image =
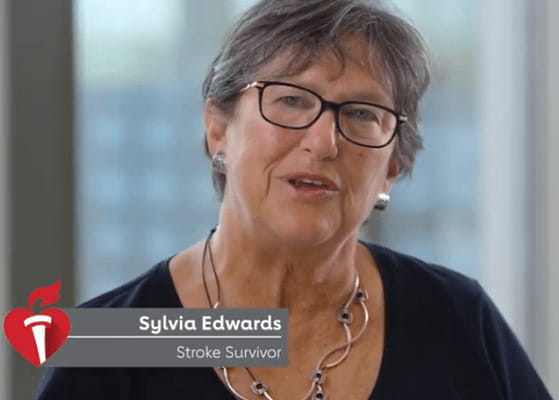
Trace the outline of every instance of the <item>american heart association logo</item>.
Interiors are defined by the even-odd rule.
[[[59,292],[62,284],[58,280],[55,284],[36,289],[28,296],[28,308],[18,308],[11,311],[5,316],[3,325],[5,334],[9,342],[20,354],[32,364],[37,367],[41,365],[61,347],[67,339],[71,326],[69,318],[62,310],[55,308],[50,308],[43,310],[38,314],[33,313],[33,304],[38,300],[42,299],[40,306],[45,307],[54,303],[60,299]]]

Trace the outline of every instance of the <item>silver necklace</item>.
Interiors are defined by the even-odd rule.
[[[366,290],[359,287],[360,280],[357,271],[353,289],[343,308],[338,311],[337,318],[344,331],[345,341],[330,348],[318,361],[311,375],[309,389],[301,400],[323,400],[327,398],[327,394],[324,388],[327,370],[336,367],[346,359],[351,349],[351,345],[359,339],[365,331],[368,324],[369,316],[365,302],[369,299]],[[211,249],[211,239],[217,228],[213,228],[208,235],[204,244],[201,266],[202,279],[205,292],[210,308],[219,308],[222,300],[222,292]],[[257,379],[249,368],[245,367],[245,370],[252,380],[250,388],[253,393],[268,400],[275,400],[270,394],[268,385]],[[362,325],[354,337],[349,327],[353,320],[353,314],[350,308],[352,302],[360,305],[364,316]],[[205,272],[205,260],[208,255],[216,284],[217,290],[217,300],[213,303],[210,295]],[[222,371],[226,385],[229,391],[240,400],[250,400],[238,392],[234,387],[230,379],[227,367],[219,367]],[[339,352],[343,353],[335,361],[327,362],[329,358]]]

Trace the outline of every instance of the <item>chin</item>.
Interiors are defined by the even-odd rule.
[[[284,220],[280,226],[276,226],[272,228],[274,235],[279,242],[284,244],[286,247],[297,248],[306,248],[318,246],[328,241],[336,234],[337,230],[332,224],[326,221],[317,223],[316,221],[291,221],[289,222]]]

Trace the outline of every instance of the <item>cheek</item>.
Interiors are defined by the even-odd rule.
[[[351,181],[352,188],[351,203],[348,205],[363,208],[372,208],[377,200],[378,194],[382,189],[387,176],[388,160],[387,158],[378,154],[379,157],[374,157],[365,151],[360,151],[354,156],[352,164],[354,172]]]
[[[231,184],[231,190],[241,190],[246,193],[253,192],[253,196],[264,196],[268,192],[271,179],[275,166],[289,153],[294,137],[283,132],[277,132],[277,129],[264,121],[251,120],[242,125],[236,125],[228,132],[227,153],[229,172],[228,180]]]
[[[265,129],[259,124],[251,124],[250,126],[246,126],[244,130],[238,135],[231,149],[233,159],[240,172],[244,175],[248,175],[262,178],[262,174],[266,174],[278,159],[282,158],[282,143],[278,139],[277,135],[273,135],[269,130]]]

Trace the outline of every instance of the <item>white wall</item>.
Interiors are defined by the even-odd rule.
[[[0,318],[4,316],[7,310],[9,302],[9,289],[8,285],[9,277],[9,267],[8,218],[9,214],[8,209],[8,175],[7,171],[8,165],[8,152],[7,148],[8,124],[7,118],[8,114],[7,62],[6,58],[7,54],[7,31],[6,16],[7,0],[0,0]],[[8,369],[8,353],[9,349],[6,340],[0,341],[0,399],[9,399],[10,387]]]
[[[559,2],[555,0],[547,0],[547,7],[546,14],[547,18],[546,47],[547,60],[546,71],[546,84],[547,88],[545,101],[547,118],[545,148],[542,149],[545,162],[544,168],[545,186],[544,218],[545,222],[543,236],[545,240],[546,287],[541,288],[546,294],[546,314],[548,325],[544,351],[548,355],[546,380],[553,397],[559,399],[559,266],[559,157],[559,47],[556,42],[559,37],[559,25],[557,21],[559,17]]]
[[[482,192],[478,195],[483,239],[483,257],[482,282],[524,346],[528,346],[530,334],[527,321],[528,290],[525,277],[528,261],[529,243],[525,240],[528,229],[527,182],[528,156],[524,143],[526,133],[527,87],[525,63],[527,34],[524,9],[525,0],[492,0],[483,3],[481,16],[480,47],[480,96],[478,100],[481,118],[482,168]]]
[[[481,79],[479,104],[482,116],[483,182],[479,205],[482,215],[484,255],[483,283],[524,345],[541,376],[554,398],[559,398],[559,244],[559,47],[556,42],[559,37],[559,0],[493,0],[483,3],[480,64]]]

